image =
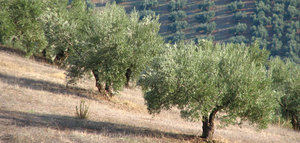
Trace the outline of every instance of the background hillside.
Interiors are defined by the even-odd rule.
[[[212,1],[202,0],[117,0],[117,3],[124,6],[128,12],[132,11],[134,8],[139,11],[142,16],[155,13],[159,15],[161,24],[160,34],[165,37],[166,42],[176,42],[180,40],[189,40],[196,41],[200,39],[211,39],[217,42],[223,42],[244,43],[249,44],[257,40],[258,40],[263,47],[268,48],[273,56],[288,57],[299,63],[300,47],[300,40],[299,36],[300,32],[300,26],[299,21],[300,13],[299,9],[300,9],[299,1],[295,0],[279,0],[275,1],[253,0],[234,0],[230,1],[226,0],[216,0]],[[98,8],[99,7],[104,6],[107,1],[112,2],[109,0],[92,0]]]

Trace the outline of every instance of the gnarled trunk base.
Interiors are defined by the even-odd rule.
[[[214,108],[210,114],[209,117],[207,117],[203,116],[202,121],[203,125],[202,126],[202,131],[203,129],[202,135],[201,137],[205,139],[210,140],[213,138],[214,130],[215,130],[214,125],[214,120],[216,116],[217,111],[218,113],[219,108],[217,107],[218,108]]]
[[[125,75],[126,79],[125,87],[128,88],[129,88],[129,84],[132,72],[130,68],[129,67],[126,71]]]

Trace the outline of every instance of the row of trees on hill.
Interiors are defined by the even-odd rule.
[[[245,8],[245,6],[243,2],[239,0],[239,1],[237,0],[232,2],[227,6],[229,11],[233,13],[233,21],[236,25],[231,28],[231,34],[232,32],[234,36],[228,39],[229,42],[238,43],[248,43],[248,39],[243,35],[245,35],[247,30],[247,26],[246,22],[247,14],[241,10]]]
[[[203,0],[198,6],[198,7],[201,11],[201,14],[195,16],[196,20],[200,23],[200,26],[195,30],[200,33],[206,36],[198,37],[195,39],[196,43],[201,39],[206,39],[213,40],[214,38],[215,37],[210,34],[216,29],[216,23],[211,20],[215,17],[215,13],[213,9],[213,8],[215,4],[214,1],[207,0]]]
[[[212,138],[214,133],[214,122],[217,114],[221,112],[220,116],[223,122],[233,124],[248,120],[252,123],[257,123],[258,127],[263,128],[274,118],[275,112],[279,112],[290,120],[295,129],[299,129],[300,77],[300,70],[298,65],[288,60],[284,61],[278,58],[269,58],[269,51],[260,48],[260,44],[255,43],[251,46],[235,44],[220,45],[206,40],[200,40],[197,45],[193,43],[165,44],[163,39],[158,34],[160,25],[157,17],[147,16],[141,20],[137,11],[127,15],[123,8],[115,4],[108,4],[101,12],[87,6],[86,0],[73,0],[70,4],[66,1],[56,0],[45,1],[39,0],[34,1],[20,0],[5,0],[0,2],[0,29],[1,43],[23,50],[29,55],[44,55],[52,59],[59,57],[63,60],[69,76],[74,80],[87,73],[92,73],[96,81],[96,85],[100,93],[111,95],[125,85],[131,79],[137,79],[145,94],[145,99],[149,112],[153,114],[158,113],[163,109],[169,109],[173,106],[180,108],[182,117],[191,120],[203,120],[202,138]]]
[[[168,7],[170,12],[169,21],[172,23],[169,25],[169,29],[172,33],[174,35],[170,37],[166,40],[171,41],[171,43],[173,43],[178,42],[185,39],[184,29],[187,28],[188,24],[186,20],[185,19],[187,16],[185,11],[184,10],[185,6],[186,8],[187,0],[173,0],[169,3]]]
[[[251,33],[252,39],[259,39],[262,46],[266,47],[270,50],[272,55],[275,56],[288,57],[295,61],[295,62],[300,63],[299,57],[300,53],[300,40],[298,31],[300,27],[299,20],[300,16],[299,5],[299,1],[295,0],[279,0],[275,1],[265,0],[260,0],[256,2],[256,7],[255,12],[252,16],[252,19],[254,26],[251,27]]]
[[[124,9],[115,5],[107,5],[102,13],[87,6],[87,2],[83,0],[74,0],[69,4],[67,0],[63,1],[57,0],[45,1],[39,0],[35,1],[17,0],[5,0],[1,1],[0,26],[1,43],[20,49],[26,52],[27,56],[36,55],[44,56],[53,61],[61,60],[68,69],[68,75],[72,81],[76,80],[86,73],[91,72],[96,80],[96,85],[100,93],[111,95],[113,90],[117,91],[123,86],[128,84],[130,80],[138,77],[141,71],[159,51],[163,40],[158,34],[160,25],[157,17],[146,17],[140,20],[137,11],[127,15]]]

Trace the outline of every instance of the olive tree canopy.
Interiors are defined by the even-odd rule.
[[[271,80],[265,66],[268,58],[268,52],[265,50],[260,50],[258,43],[248,48],[244,45],[233,44],[221,45],[215,45],[211,42],[207,41],[200,41],[199,45],[189,44],[182,43],[174,46],[168,46],[166,52],[162,55],[154,60],[152,66],[147,69],[141,77],[139,82],[145,94],[145,99],[150,113],[158,113],[163,109],[169,109],[174,106],[180,109],[182,117],[193,120],[201,119],[203,123],[203,131],[202,136],[205,138],[212,138],[214,131],[214,120],[218,112],[223,112],[227,114],[222,114],[223,121],[230,123],[236,123],[238,119],[244,120],[248,120],[252,123],[257,123],[258,127],[265,128],[271,117],[274,100],[272,95]]]

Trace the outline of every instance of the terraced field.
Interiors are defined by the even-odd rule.
[[[214,36],[216,42],[221,42],[227,40],[234,35],[229,29],[236,25],[232,19],[233,13],[228,10],[227,5],[231,3],[231,1],[221,0],[214,0],[215,4],[211,10],[211,11],[215,11],[215,17],[210,21],[216,23],[216,30],[212,31],[212,36]],[[187,21],[188,25],[183,31],[185,35],[187,40],[192,40],[198,37],[206,36],[206,34],[202,34],[196,30],[201,24],[197,21],[196,16],[204,12],[199,9],[198,5],[204,1],[202,0],[188,0],[186,6],[183,10],[186,12],[187,16],[184,20]],[[160,16],[161,27],[160,32],[162,36],[167,37],[174,35],[169,29],[170,24],[173,23],[169,19],[170,12],[168,7],[171,0],[158,0],[158,6],[151,9]],[[241,11],[245,12],[249,16],[243,20],[250,28],[251,23],[250,20],[250,16],[253,12],[254,8],[254,0],[242,0],[245,6]],[[124,6],[128,12],[132,11],[134,8],[138,9],[144,0],[126,0],[119,4]],[[92,0],[98,8],[104,5],[111,0]],[[244,36],[249,37],[249,27]]]

